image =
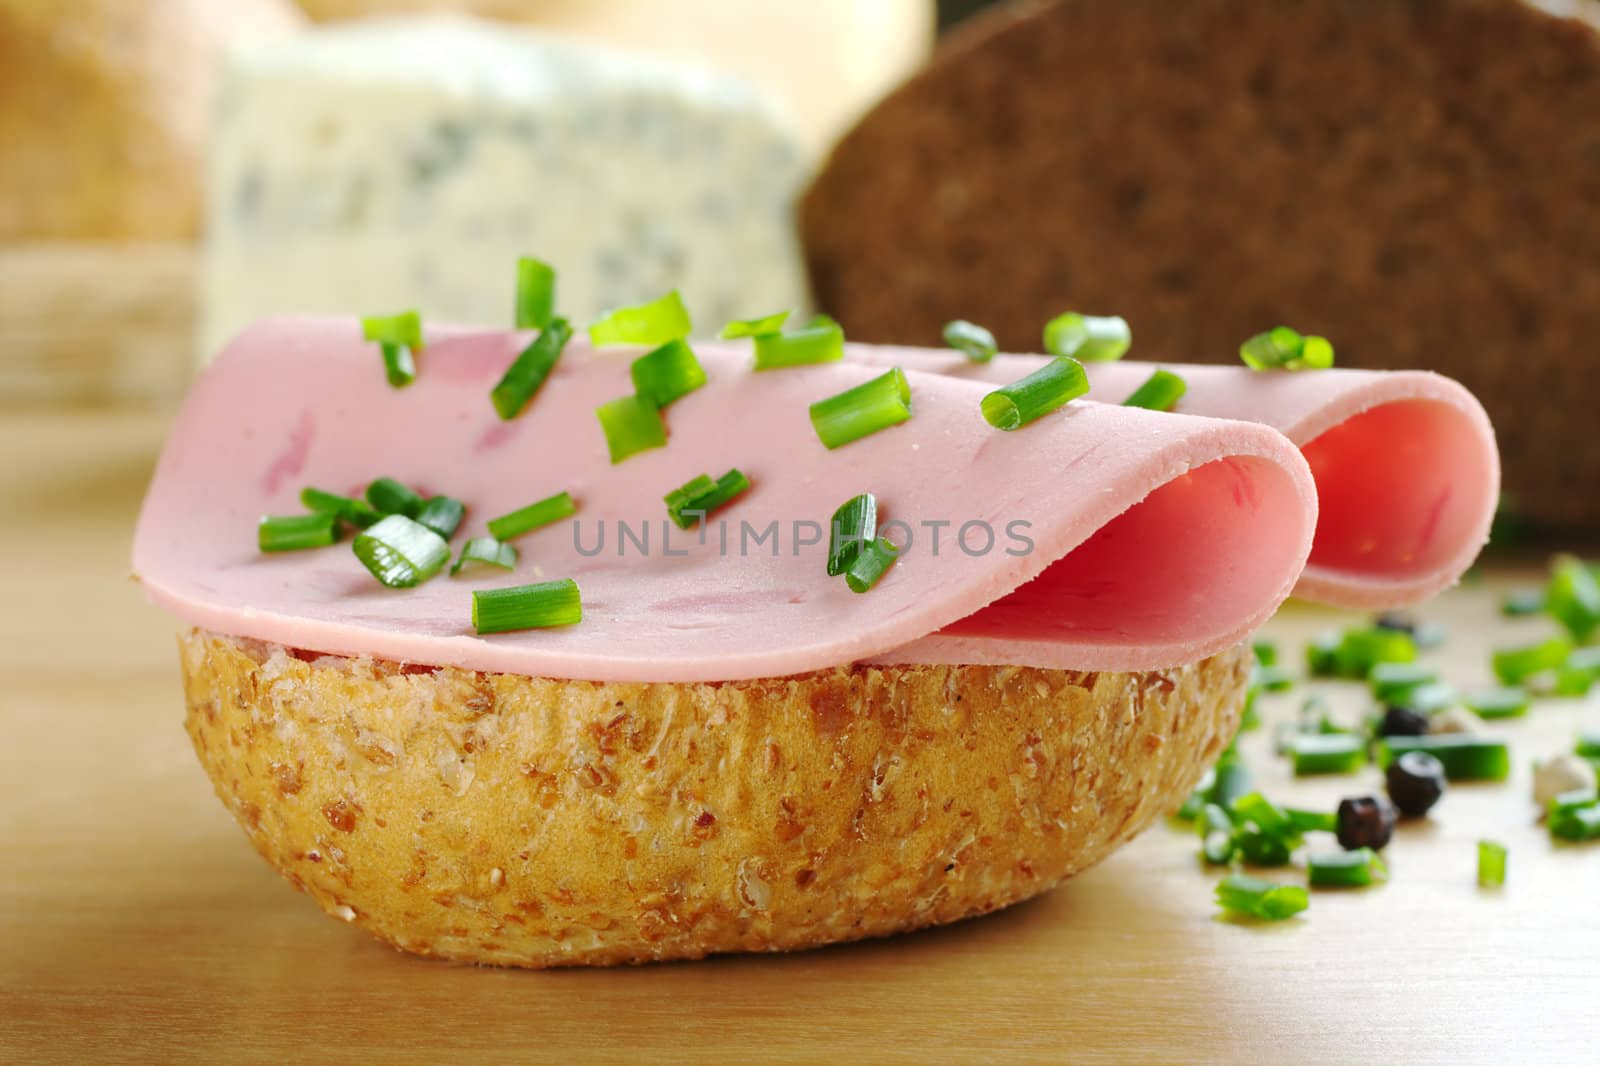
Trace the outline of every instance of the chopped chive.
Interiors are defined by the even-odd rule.
[[[1255,682],[1261,690],[1276,693],[1288,691],[1293,688],[1294,678],[1286,669],[1276,666],[1257,666],[1253,672]]]
[[[707,380],[706,373],[688,344],[681,340],[672,340],[639,357],[631,365],[631,375],[636,394],[660,408],[703,386]]]
[[[561,356],[572,335],[572,328],[568,319],[557,317],[544,326],[538,336],[524,348],[506,370],[490,393],[492,404],[502,421],[517,417],[540,389]]]
[[[1505,685],[1517,685],[1535,675],[1560,668],[1574,650],[1571,641],[1564,637],[1557,637],[1537,644],[1493,651],[1492,666],[1497,677]]]
[[[1498,842],[1487,840],[1479,840],[1477,847],[1477,882],[1479,886],[1489,888],[1502,886],[1506,880],[1507,848]]]
[[[510,571],[515,568],[519,556],[516,548],[491,536],[470,538],[463,546],[459,555],[449,572],[453,576],[460,572],[464,566],[473,563],[491,566]]]
[[[822,443],[831,450],[911,419],[912,413],[910,385],[900,367],[894,367],[883,374],[838,394],[810,404],[809,413],[814,429]]]
[[[563,491],[514,511],[497,517],[488,521],[487,528],[492,537],[500,541],[507,541],[522,534],[574,515],[577,509],[575,502],[568,492]]]
[[[1588,758],[1600,758],[1600,730],[1580,732],[1577,737],[1574,748],[1574,754]]]
[[[538,628],[545,628],[575,624],[582,620],[582,607],[580,591],[576,583],[569,579],[498,589],[475,590],[472,595],[472,623],[478,635]]]
[[[1234,841],[1239,857],[1251,865],[1267,867],[1286,866],[1292,859],[1293,843],[1286,838],[1267,832],[1252,824],[1247,824],[1236,829],[1234,836]]]
[[[1479,735],[1460,733],[1384,737],[1377,746],[1379,766],[1385,768],[1398,756],[1410,751],[1424,751],[1436,757],[1442,765],[1449,780],[1504,780],[1510,772],[1509,746],[1503,741],[1486,739]]]
[[[1578,842],[1600,839],[1600,803],[1592,803],[1587,805],[1569,808],[1551,816],[1549,826],[1552,836],[1574,842]]]
[[[336,514],[340,520],[358,528],[365,528],[378,521],[381,515],[365,501],[344,496],[308,486],[301,491],[300,500],[309,511]]]
[[[1241,710],[1239,732],[1251,731],[1259,728],[1262,722],[1260,713],[1259,700],[1262,689],[1259,678],[1260,668],[1253,668],[1246,689],[1245,700]]]
[[[1330,342],[1319,336],[1304,336],[1292,328],[1281,326],[1253,336],[1240,346],[1240,356],[1243,362],[1253,370],[1297,370],[1330,368],[1334,362],[1334,351]]]
[[[385,341],[379,343],[388,385],[397,388],[404,387],[414,382],[417,375],[413,350],[409,347]]]
[[[1545,610],[1565,627],[1575,641],[1586,641],[1600,625],[1600,584],[1585,564],[1570,556],[1557,558],[1545,593]]]
[[[756,337],[779,332],[791,313],[788,309],[756,318],[740,320],[733,320],[724,325],[719,333],[720,339],[737,339],[749,337]]]
[[[1118,316],[1092,316],[1068,311],[1052,319],[1044,326],[1043,339],[1045,351],[1054,356],[1070,356],[1082,361],[1114,361],[1119,359],[1131,348],[1131,331],[1126,320]]]
[[[1318,638],[1307,648],[1308,666],[1314,676],[1337,676],[1355,679],[1366,679],[1377,664],[1389,662],[1413,662],[1418,653],[1414,639],[1406,633],[1388,629],[1372,627],[1348,629],[1336,636],[1325,635]]]
[[[1519,589],[1507,593],[1501,598],[1500,609],[1502,615],[1509,617],[1529,616],[1541,613],[1545,610],[1545,593],[1543,589]]]
[[[737,469],[732,469],[714,481],[707,475],[700,475],[684,485],[668,493],[664,498],[670,519],[680,528],[688,530],[701,523],[712,513],[749,489],[751,484],[747,477]]]
[[[1307,671],[1312,677],[1324,677],[1337,676],[1339,668],[1338,663],[1338,651],[1341,638],[1337,631],[1327,631],[1316,636],[1307,644],[1305,652]]]
[[[1229,806],[1229,813],[1242,822],[1252,822],[1263,832],[1269,835],[1282,838],[1297,838],[1296,833],[1286,812],[1257,791],[1240,797]]]
[[[1312,811],[1304,809],[1287,807],[1283,809],[1291,828],[1298,833],[1315,831],[1330,832],[1337,832],[1337,815],[1333,812]]]
[[[1226,811],[1214,804],[1205,804],[1199,822],[1202,858],[1208,863],[1214,865],[1224,865],[1230,863],[1238,851],[1234,829]]]
[[[1529,709],[1530,700],[1526,692],[1518,686],[1498,686],[1469,690],[1462,698],[1463,705],[1483,719],[1496,719],[1524,716]]]
[[[754,369],[758,371],[839,361],[843,358],[843,330],[835,323],[828,321],[789,331],[761,334],[754,337]]]
[[[1432,682],[1417,686],[1407,696],[1403,705],[1422,714],[1429,715],[1455,705],[1460,697],[1454,688],[1444,682]]]
[[[1275,642],[1268,640],[1257,640],[1252,645],[1252,651],[1259,665],[1264,666],[1273,666],[1278,665],[1279,657],[1279,649]]]
[[[1550,694],[1559,697],[1571,698],[1586,696],[1595,684],[1594,674],[1587,670],[1563,666],[1556,673]]]
[[[845,572],[846,584],[855,593],[867,593],[894,564],[899,552],[886,538],[879,537],[864,546]]]
[[[998,350],[996,341],[992,333],[983,327],[964,320],[952,320],[943,327],[942,336],[947,346],[965,354],[970,361],[977,363],[986,363],[992,360]]]
[[[1030,423],[1088,392],[1089,384],[1083,365],[1071,357],[1060,356],[1045,364],[1041,369],[984,396],[980,405],[983,416],[989,424],[1001,430],[1010,431]]]
[[[1575,789],[1559,794],[1548,801],[1546,808],[1547,814],[1551,816],[1559,816],[1575,810],[1591,806],[1600,803],[1600,793],[1593,787]]]
[[[863,546],[876,540],[877,533],[876,498],[870,493],[864,493],[847,500],[832,515],[827,570],[828,575],[835,576],[845,573],[863,550]]]
[[[1565,665],[1569,668],[1588,672],[1600,676],[1600,646],[1587,646],[1575,649],[1568,657]]]
[[[258,549],[262,552],[279,552],[329,546],[337,540],[339,516],[333,512],[315,512],[310,514],[283,516],[261,516],[258,525]]]
[[[409,518],[414,518],[421,512],[425,501],[418,493],[395,479],[388,477],[379,477],[368,486],[365,494],[368,503],[381,515],[401,514]]]
[[[614,309],[588,326],[590,342],[597,347],[620,345],[660,346],[668,341],[686,338],[691,332],[691,322],[678,290],[673,290],[658,298],[642,304]]]
[[[1387,867],[1377,852],[1367,846],[1352,850],[1307,856],[1308,883],[1314,887],[1363,887],[1387,878]]]
[[[427,500],[416,516],[416,521],[432,530],[447,540],[453,537],[464,516],[464,505],[457,499],[447,496],[436,496]]]
[[[1409,697],[1418,687],[1438,681],[1438,674],[1435,669],[1413,662],[1379,662],[1372,667],[1368,675],[1369,684],[1376,699],[1381,703],[1409,705]]]
[[[517,275],[515,305],[515,327],[520,330],[548,328],[553,319],[556,274],[551,266],[533,257],[520,257],[517,262]]]
[[[1215,890],[1217,902],[1227,911],[1264,920],[1284,920],[1304,911],[1309,904],[1309,895],[1306,889],[1297,885],[1285,885],[1243,874],[1231,874],[1218,883]]]
[[[1289,744],[1289,753],[1293,762],[1293,771],[1296,776],[1319,774],[1344,774],[1357,772],[1366,765],[1365,743],[1361,736],[1349,733],[1330,733],[1326,734],[1301,734],[1292,738]]]
[[[1186,382],[1180,375],[1159,368],[1152,372],[1151,376],[1123,401],[1122,405],[1166,412],[1171,411],[1186,392]]]
[[[413,310],[390,315],[365,317],[361,319],[364,338],[368,341],[390,344],[414,350],[423,347],[423,341],[420,314]]]
[[[647,400],[635,394],[629,394],[602,405],[595,410],[605,436],[611,463],[616,464],[639,452],[662,447],[666,444],[666,430],[658,408]]]
[[[1251,789],[1251,773],[1244,761],[1235,755],[1222,757],[1216,765],[1213,785],[1208,796],[1208,800],[1225,808],[1231,807],[1232,803]]]
[[[449,561],[450,551],[447,541],[433,530],[402,514],[391,514],[355,537],[352,547],[355,554],[379,582],[390,588],[409,588],[429,579]]]

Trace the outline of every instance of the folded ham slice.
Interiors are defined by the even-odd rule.
[[[1173,365],[1166,367],[1186,379],[1188,390],[1176,409],[1182,413],[1260,423],[1278,429],[1303,450],[1317,482],[1320,516],[1313,549],[1295,592],[1303,598],[1345,607],[1382,608],[1415,604],[1454,583],[1470,565],[1486,540],[1499,493],[1500,467],[1492,427],[1481,405],[1462,385],[1437,374],[1415,371],[1256,372],[1242,366]],[[867,363],[902,366],[993,384],[1013,381],[1038,368],[1041,356],[1001,355],[983,365],[948,350],[849,345],[848,357]],[[1145,381],[1159,363],[1086,363],[1092,385],[1091,398],[1118,404]]]
[[[529,334],[431,328],[415,385],[387,387],[378,354],[351,318],[278,318],[259,324],[230,345],[194,386],[162,455],[135,534],[134,567],[151,599],[197,626],[314,651],[565,678],[682,681],[787,675],[860,660],[979,662],[1093,670],[1153,670],[1191,662],[1239,641],[1268,617],[1295,584],[1311,546],[1317,511],[1310,467],[1285,437],[1263,425],[1077,402],[1015,433],[997,432],[978,413],[984,384],[911,370],[912,420],[830,452],[814,436],[807,405],[879,373],[860,361],[754,373],[746,346],[700,346],[709,384],[668,408],[669,444],[612,466],[594,408],[629,391],[632,350],[594,352],[576,340],[521,418],[499,421],[487,393]],[[483,532],[485,520],[565,489],[579,501],[578,518],[521,536],[517,572],[480,570],[398,591],[377,585],[345,544],[266,556],[255,549],[258,516],[297,513],[303,485],[353,492],[380,474],[465,501],[469,515],[453,544]],[[861,595],[825,573],[825,529],[837,505],[861,491],[875,492],[892,538],[911,544],[877,587]],[[476,636],[469,621],[472,589],[574,577],[583,592],[585,619],[573,627]],[[701,473],[717,476],[733,466],[746,472],[754,488],[714,516],[705,538],[667,527],[662,495]]]

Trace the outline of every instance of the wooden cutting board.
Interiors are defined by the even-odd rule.
[[[130,528],[165,426],[159,417],[75,415],[0,417],[0,463],[0,496],[12,510],[0,529],[6,603],[0,621],[0,1063],[438,1063],[911,1063],[1548,1064],[1593,1062],[1600,1029],[1600,845],[1553,847],[1528,801],[1530,759],[1570,747],[1577,727],[1600,728],[1600,700],[1549,701],[1501,730],[1514,746],[1511,782],[1454,787],[1431,819],[1404,827],[1387,853],[1393,880],[1372,890],[1318,891],[1302,919],[1268,927],[1219,921],[1192,833],[1159,824],[1099,867],[1034,902],[939,930],[809,953],[614,970],[523,972],[459,967],[405,957],[321,913],[268,869],[214,797],[184,737],[173,622],[147,606],[127,574]],[[1537,575],[1514,569],[1450,592],[1421,613],[1451,626],[1451,641],[1431,657],[1460,685],[1485,682],[1489,647],[1545,635],[1543,620],[1501,621],[1494,606],[1499,590]],[[1264,701],[1268,727],[1243,740],[1261,787],[1279,801],[1318,807],[1378,785],[1378,774],[1296,780],[1270,751],[1270,724],[1292,714],[1308,685]],[[1287,651],[1349,615],[1294,605],[1268,627]],[[1475,841],[1488,835],[1510,845],[1509,883],[1499,891],[1475,887]],[[1320,684],[1347,718],[1361,711],[1361,686]]]
[[[0,244],[0,408],[106,406],[169,409],[181,395],[194,367],[197,249],[188,243],[136,243]]]

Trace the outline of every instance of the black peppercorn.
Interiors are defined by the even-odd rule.
[[[1389,843],[1397,820],[1395,809],[1385,797],[1375,795],[1349,798],[1341,801],[1337,811],[1337,840],[1346,851],[1364,847],[1380,850]]]
[[[1388,612],[1378,616],[1374,623],[1375,628],[1405,633],[1414,636],[1418,625],[1411,616],[1398,612]]]
[[[1390,798],[1401,814],[1407,817],[1420,817],[1426,814],[1446,790],[1446,775],[1441,761],[1429,752],[1414,751],[1402,754],[1389,765],[1386,772],[1387,787]]]
[[[1409,707],[1392,705],[1387,707],[1378,729],[1379,736],[1421,736],[1429,733],[1429,722],[1427,716]]]

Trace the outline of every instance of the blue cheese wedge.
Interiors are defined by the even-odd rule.
[[[808,169],[792,125],[765,97],[735,78],[460,18],[376,19],[324,27],[287,42],[236,53],[226,74],[212,143],[200,346],[208,354],[254,319],[282,311],[362,312],[416,306],[427,320],[499,324],[512,320],[516,257],[532,254],[556,266],[561,313],[580,321],[677,287],[694,315],[697,332],[710,333],[730,318],[805,304],[807,290],[792,211]]]

